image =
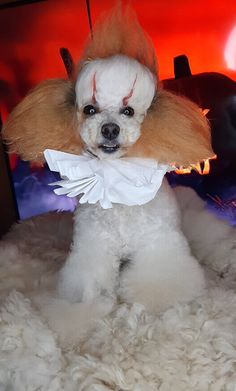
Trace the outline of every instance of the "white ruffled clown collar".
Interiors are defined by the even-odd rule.
[[[51,184],[61,186],[54,190],[55,194],[71,197],[81,196],[79,202],[82,204],[86,203],[93,204],[100,203],[101,207],[105,209],[112,208],[113,203],[123,204],[129,206],[146,204],[153,199],[161,186],[165,173],[174,169],[173,167],[163,164],[158,164],[154,159],[138,158],[122,158],[101,160],[94,156],[89,154],[79,155],[81,156],[48,149],[43,152],[50,170],[58,172],[63,179],[62,180]]]

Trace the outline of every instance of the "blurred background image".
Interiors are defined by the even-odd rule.
[[[226,4],[220,0],[200,0],[196,2],[192,0],[171,0],[167,2],[152,0],[132,0],[131,4],[138,16],[140,23],[154,41],[159,65],[159,74],[165,88],[188,97],[199,105],[211,123],[213,148],[218,158],[201,166],[199,172],[169,174],[168,179],[173,186],[180,184],[193,187],[201,197],[207,201],[208,208],[234,226],[236,222],[236,4],[235,0],[228,0]],[[78,61],[84,43],[89,33],[88,2],[90,6],[92,24],[117,2],[112,0],[76,0],[12,1],[2,0],[0,4],[0,110],[3,123],[12,109],[29,91],[42,80],[59,77],[67,78],[66,69],[60,54],[60,48],[67,48],[71,54],[74,61]],[[53,210],[74,210],[77,200],[55,195],[47,184],[59,179],[56,175],[48,171],[47,167],[38,167],[31,163],[21,161],[17,155],[10,155],[10,162],[19,213],[22,219]]]

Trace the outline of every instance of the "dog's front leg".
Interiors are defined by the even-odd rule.
[[[155,236],[155,241],[147,241],[146,246],[142,244],[136,251],[130,264],[124,271],[121,276],[119,293],[122,300],[133,303],[136,302],[143,304],[147,310],[159,312],[179,302],[187,302],[204,293],[205,283],[203,272],[197,261],[191,254],[184,236],[179,232],[170,232],[166,235],[158,233]]]
[[[60,273],[58,288],[60,297],[67,299],[72,302],[84,302],[92,300],[103,294],[111,296],[113,294],[116,278],[116,262],[115,255],[107,249],[106,243],[101,240],[102,239],[98,237],[89,243],[82,242],[77,246],[73,246],[72,250],[65,264]]]
[[[116,239],[113,234],[111,227],[106,225],[106,221],[103,222],[102,226],[95,210],[91,209],[93,213],[84,211],[75,215],[75,222],[72,248],[64,266],[61,271],[59,277],[58,289],[60,297],[64,298],[72,302],[84,302],[93,300],[101,295],[112,296],[114,292],[119,266],[116,254]]]

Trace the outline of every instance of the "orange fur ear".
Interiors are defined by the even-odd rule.
[[[84,49],[80,62],[80,67],[84,62],[100,58],[106,58],[114,55],[121,54],[134,58],[142,64],[148,67],[154,75],[157,75],[157,68],[155,50],[152,42],[148,35],[144,32],[137,19],[135,12],[127,5],[123,9],[120,1],[117,6],[105,15],[103,19],[96,23],[93,32],[93,37],[89,39]]]
[[[73,83],[62,79],[52,79],[41,83],[18,104],[9,116],[3,127],[3,137],[9,146],[9,151],[18,153],[23,159],[42,162],[44,160],[43,153],[45,149],[49,148],[72,153],[81,153],[81,142],[78,130],[75,126],[75,96]]]
[[[161,163],[173,163],[178,166],[186,166],[197,163],[214,155],[211,146],[211,141],[210,128],[207,120],[196,105],[187,99],[173,94],[164,90],[159,90],[155,99],[147,114],[142,125],[141,135],[137,142],[128,152],[128,156],[136,156],[153,158],[157,160]]]

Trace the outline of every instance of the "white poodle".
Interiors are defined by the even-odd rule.
[[[4,135],[13,150],[19,153],[26,159],[43,161],[43,151],[48,148],[80,155],[84,151],[99,159],[117,159],[123,157],[151,158],[163,165],[187,166],[194,164],[212,155],[208,123],[197,107],[186,99],[178,97],[162,89],[159,83],[153,46],[129,10],[124,13],[117,8],[106,20],[96,26],[93,37],[86,46],[73,80],[54,79],[42,83],[21,102],[10,115],[4,127]],[[191,254],[189,246],[181,230],[180,213],[174,194],[164,178],[162,184],[152,200],[142,205],[129,206],[116,203],[109,209],[103,209],[99,203],[79,205],[75,213],[73,242],[70,253],[60,273],[58,285],[59,294],[72,302],[90,302],[97,298],[113,297],[123,301],[144,303],[148,310],[157,311],[162,310],[178,302],[189,301],[202,294],[205,284],[203,272],[197,261]]]

